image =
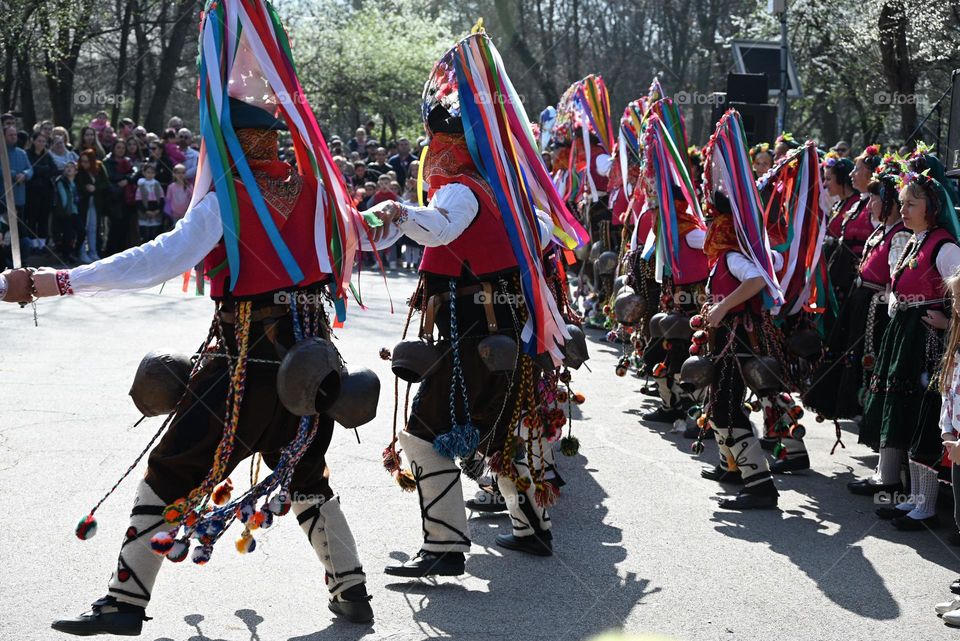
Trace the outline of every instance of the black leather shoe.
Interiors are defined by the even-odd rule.
[[[360,584],[346,590],[329,602],[328,606],[331,612],[342,618],[354,623],[369,623],[373,621],[374,617],[372,608],[369,602],[373,598],[366,593],[365,584]]]
[[[952,593],[960,595],[960,577],[952,582],[950,586],[950,590]]]
[[[471,511],[487,513],[495,513],[507,511],[505,500],[503,496],[495,485],[489,488],[484,488],[476,493],[474,497],[465,502],[466,507]]]
[[[106,596],[93,603],[90,611],[72,619],[65,619],[54,621],[50,626],[55,630],[68,634],[83,636],[106,634],[122,636],[137,636],[141,634],[143,621],[150,620],[145,615],[145,609],[134,605],[120,602],[111,596]]]
[[[444,553],[429,552],[421,550],[414,558],[402,564],[386,567],[384,571],[387,575],[415,578],[430,576],[458,576],[464,573],[465,558],[463,553],[448,552]]]
[[[734,510],[775,509],[778,503],[778,494],[756,494],[745,492],[740,492],[736,497],[728,499],[721,499],[718,506],[723,509]]]
[[[662,407],[642,415],[642,419],[649,422],[672,423],[679,419],[685,419],[686,417],[685,413],[679,409],[675,409],[669,410]]]
[[[659,386],[656,383],[643,386],[640,391],[643,395],[654,397],[659,397],[660,393]]]
[[[865,496],[872,496],[881,492],[893,493],[901,491],[902,487],[900,483],[890,484],[876,484],[872,483],[867,479],[854,481],[847,484],[848,490],[853,494]]]
[[[878,517],[883,520],[892,520],[897,518],[906,516],[910,510],[902,510],[892,506],[884,506],[876,509],[875,512]]]
[[[810,469],[810,463],[808,455],[805,454],[794,458],[782,459],[775,461],[770,465],[770,471],[774,474],[782,474],[790,472],[796,472]]]
[[[718,465],[713,468],[714,469],[701,471],[701,477],[706,479],[724,483],[742,485],[743,483],[741,472],[739,470],[731,471],[725,469]]]
[[[496,544],[501,547],[512,550],[518,551],[537,556],[552,556],[552,534],[548,531],[520,537],[509,534],[498,535],[496,538]]]
[[[947,543],[952,546],[956,547],[960,547],[960,532],[954,531],[948,535],[947,539]]]
[[[895,518],[890,521],[896,529],[903,531],[917,531],[939,527],[940,523],[938,515],[934,515],[923,519],[916,519],[905,516]]]

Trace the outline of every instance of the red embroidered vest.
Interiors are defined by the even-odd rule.
[[[841,237],[843,224],[846,214],[851,208],[859,203],[859,196],[855,194],[842,201],[838,202],[835,206],[834,211],[827,227],[827,235],[837,239]]]
[[[707,283],[707,293],[712,304],[717,304],[733,293],[742,282],[730,270],[728,264],[728,258],[732,251],[728,251],[723,253],[714,265],[709,275]],[[762,303],[760,295],[757,295],[745,303],[741,303],[730,309],[728,314],[739,313],[748,309],[755,313],[760,313]]]
[[[458,183],[469,187],[479,203],[478,213],[463,233],[450,243],[441,247],[425,247],[419,271],[431,274],[455,278],[465,275],[480,276],[502,272],[518,268],[491,186],[477,174],[462,138],[438,133],[431,141],[424,173],[430,185],[428,195],[431,199],[444,184]]]
[[[850,217],[843,222],[841,232],[842,241],[845,246],[859,256],[862,252],[864,244],[876,227],[867,203],[867,198],[859,201],[854,207],[856,211],[852,212]]]
[[[674,284],[679,285],[687,285],[701,282],[707,279],[709,275],[709,268],[707,256],[702,249],[694,248],[689,245],[684,235],[680,240],[679,262],[680,272],[673,275]]]
[[[314,241],[316,190],[314,179],[305,177],[300,193],[292,210],[286,219],[267,202],[267,207],[286,245],[304,274],[304,279],[298,283],[292,282],[260,222],[246,189],[240,180],[234,179],[240,219],[240,272],[237,283],[232,292],[228,291],[230,280],[230,268],[227,264],[226,248],[222,239],[206,257],[204,261],[205,271],[210,278],[210,294],[214,299],[226,296],[248,297],[284,289],[310,285],[324,280],[327,275],[320,268]]]
[[[884,233],[884,227],[878,228],[871,236],[865,245],[864,254],[860,264],[860,276],[863,281],[882,286],[888,285],[891,279],[889,263],[889,257],[892,239],[894,235],[905,230],[903,222],[899,221]]]
[[[956,241],[951,234],[942,228],[937,228],[927,233],[920,245],[920,249],[893,279],[892,286],[893,292],[898,298],[902,298],[908,302],[930,301],[929,306],[933,308],[942,308],[945,291],[943,280],[936,266],[936,258],[941,248],[947,244],[956,244]]]
[[[422,272],[451,277],[460,277],[465,270],[469,274],[480,276],[516,269],[517,264],[502,220],[498,209],[490,203],[490,197],[474,186],[469,185],[479,204],[479,209],[475,218],[462,234],[449,244],[442,246],[425,248],[420,266]]]

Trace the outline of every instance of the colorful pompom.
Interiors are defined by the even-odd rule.
[[[179,524],[183,518],[186,508],[186,500],[181,498],[166,507],[163,513],[163,517],[166,523],[173,525]]]
[[[176,540],[167,554],[166,557],[169,561],[176,563],[182,562],[187,556],[189,552],[189,542],[186,538]]]
[[[256,540],[251,536],[249,532],[245,530],[237,540],[236,543],[236,549],[241,554],[247,554],[254,551],[256,548]]]
[[[213,491],[211,495],[211,499],[214,504],[220,506],[225,505],[230,499],[233,488],[233,484],[230,478],[227,478],[224,482],[217,486]]]
[[[571,457],[578,454],[580,447],[579,440],[573,436],[568,436],[561,439],[560,446],[561,453],[566,456]]]
[[[210,561],[213,549],[213,544],[205,544],[195,548],[193,552],[192,559],[193,562],[198,565],[204,565]]]
[[[263,524],[265,520],[264,512],[258,510],[248,519],[247,524],[248,529],[252,531],[260,528]]]
[[[243,523],[247,523],[249,519],[254,515],[255,509],[254,505],[246,500],[245,502],[238,506],[236,512],[236,516],[239,521]]]
[[[160,555],[165,555],[170,552],[175,542],[173,537],[169,532],[163,531],[156,534],[151,538],[150,543],[151,549],[156,553]]]
[[[381,347],[379,351],[379,355],[382,360],[389,360],[392,358],[391,351],[385,347]]]
[[[97,521],[92,512],[80,520],[75,529],[75,535],[81,540],[88,540],[96,534],[97,530]]]

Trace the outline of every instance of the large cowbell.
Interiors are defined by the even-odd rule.
[[[277,382],[278,396],[287,410],[298,416],[309,416],[320,413],[326,414],[345,427],[352,428],[365,424],[375,418],[381,384],[376,374],[367,369],[359,369],[351,373],[343,365],[339,353],[329,340],[319,337],[309,337],[298,342],[288,350],[279,367]]]
[[[138,410],[146,417],[151,417],[170,414],[175,410],[177,404],[184,393],[192,370],[192,363],[189,356],[161,350],[154,350],[145,355],[139,365],[129,393]]]

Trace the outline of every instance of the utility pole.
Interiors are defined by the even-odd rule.
[[[788,77],[788,42],[787,19],[787,0],[768,0],[768,10],[774,15],[779,17],[781,34],[780,49],[780,77],[778,111],[778,132],[785,131],[786,124]]]

